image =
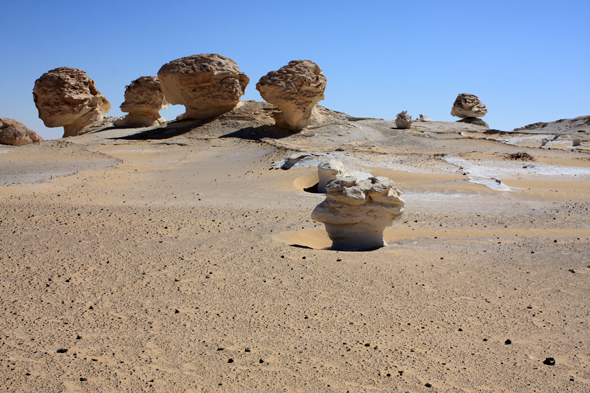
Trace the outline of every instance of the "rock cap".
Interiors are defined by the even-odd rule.
[[[481,102],[477,96],[471,94],[463,93],[458,95],[454,103],[451,111],[451,115],[455,117],[466,118],[473,118],[482,117],[487,114],[487,109],[486,105]]]

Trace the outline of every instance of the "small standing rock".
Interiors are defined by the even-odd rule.
[[[411,116],[406,112],[408,111],[403,111],[396,115],[396,127],[399,129],[407,129],[411,128],[412,120]]]

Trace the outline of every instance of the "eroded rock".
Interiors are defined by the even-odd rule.
[[[66,67],[61,67],[49,71],[36,80],[33,92],[34,100],[39,113],[39,117],[47,127],[64,127],[64,137],[74,136],[84,133],[95,124],[101,122],[105,115],[110,109],[110,102],[95,88],[95,82],[82,70]]]
[[[114,125],[118,127],[147,127],[155,125],[165,124],[166,120],[159,114],[159,110],[168,108],[168,103],[162,92],[160,83],[158,78],[153,76],[145,76],[134,80],[130,85],[126,86],[125,97],[125,101],[120,107],[122,112],[128,113],[128,115],[121,119],[114,122]]]
[[[175,105],[184,105],[187,111],[177,119],[207,119],[215,117],[232,110],[240,102],[240,98],[245,92],[249,79],[244,73],[240,72],[238,65],[233,60],[218,54],[200,54],[184,57],[167,63],[159,70],[158,75],[163,93],[169,103]]]
[[[407,129],[411,128],[412,120],[411,116],[406,112],[408,111],[403,111],[396,115],[396,127],[399,129]]]
[[[339,161],[334,159],[330,159],[322,162],[318,165],[318,176],[319,180],[318,185],[318,193],[326,193],[326,189],[327,183],[331,180],[335,179],[338,175],[342,173],[344,169],[344,165]]]
[[[274,115],[277,127],[298,131],[309,125],[313,109],[318,102],[324,99],[324,93],[328,79],[323,75],[320,67],[312,61],[306,60],[295,60],[276,71],[271,71],[260,79],[256,86],[263,99],[271,104],[276,105],[280,111]]]
[[[383,231],[387,226],[391,226],[393,221],[403,213],[404,202],[398,189],[394,187],[394,182],[385,177],[372,177],[362,180],[349,176],[340,176],[326,184],[327,195],[325,200],[314,209],[311,216],[313,220],[324,223],[329,236],[332,241],[332,249],[349,251],[374,249],[384,246]]]
[[[29,129],[22,123],[16,120],[7,118],[0,118],[0,144],[20,146],[45,141],[34,131]]]
[[[471,94],[463,93],[458,95],[454,103],[451,111],[451,115],[455,117],[466,118],[476,118],[485,116],[487,113],[487,109],[486,105],[481,102],[477,96]]]

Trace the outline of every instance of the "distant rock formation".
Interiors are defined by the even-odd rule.
[[[178,119],[207,119],[215,117],[232,110],[240,102],[240,98],[245,92],[249,79],[239,68],[235,61],[218,54],[200,54],[186,57],[172,61],[162,66],[158,73],[162,91],[168,102],[174,105],[182,105],[186,106],[186,112],[178,117]]]
[[[324,99],[324,93],[328,79],[323,75],[320,67],[312,61],[306,60],[295,60],[276,71],[271,71],[260,79],[256,86],[263,99],[271,104],[276,105],[280,111],[275,116],[276,126],[290,130],[299,131],[309,125],[313,109],[318,102]]]
[[[122,112],[128,113],[128,115],[121,119],[114,122],[115,127],[149,127],[155,125],[165,124],[166,120],[159,114],[159,110],[168,108],[168,103],[162,92],[160,83],[158,78],[153,76],[145,76],[134,80],[130,85],[126,86],[125,97],[125,101],[120,107]]]
[[[477,96],[471,94],[463,93],[458,95],[453,105],[451,112],[451,116],[463,118],[459,122],[481,125],[485,127],[488,127],[487,123],[481,119],[476,119],[485,116],[487,113],[487,106],[481,102]]]
[[[407,129],[411,128],[412,120],[411,116],[406,112],[408,111],[403,111],[396,115],[396,127],[399,129]]]
[[[0,118],[0,144],[20,146],[44,141],[44,139],[37,135],[37,133],[29,129],[22,123],[16,120],[7,118]]]
[[[395,188],[393,181],[385,177],[372,177],[362,180],[349,176],[339,176],[328,183],[326,199],[314,209],[311,216],[313,220],[324,223],[329,236],[332,241],[331,249],[351,251],[375,249],[384,246],[383,232],[386,227],[392,225],[393,220],[403,213],[404,202],[400,195],[400,191]]]
[[[34,100],[39,112],[39,117],[47,127],[64,127],[64,137],[74,136],[84,133],[93,125],[102,121],[105,115],[110,109],[110,102],[95,88],[95,82],[82,70],[66,67],[61,67],[49,71],[36,80],[33,92]]]

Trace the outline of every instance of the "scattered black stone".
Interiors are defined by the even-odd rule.
[[[543,364],[547,365],[551,365],[551,366],[555,365],[555,359],[551,357],[546,358],[543,362]]]
[[[88,378],[82,377],[81,376],[80,381],[84,382],[88,380],[86,379]]]
[[[76,339],[79,339],[77,340],[82,339],[82,336],[81,335],[77,335]]]
[[[457,330],[461,332],[464,330],[461,328],[460,328]]]
[[[365,347],[369,347],[370,345],[370,343],[365,343],[365,345],[364,343]]]
[[[337,262],[340,262],[341,260],[341,258],[339,258],[338,257]]]
[[[569,269],[568,271],[572,273],[576,273],[577,272],[573,269]]]
[[[245,348],[245,352],[251,352],[250,348]]]
[[[219,347],[218,349],[217,347],[217,351],[222,351],[225,349],[223,347]]]
[[[229,360],[228,358],[228,363],[233,363],[234,361],[234,360],[230,358]]]
[[[306,259],[305,255],[304,257],[303,255],[302,259]]]
[[[261,363],[264,363],[264,361],[265,360],[261,359],[260,358],[259,363],[263,364]]]
[[[398,371],[399,375],[402,376],[404,372],[405,371]]]
[[[61,349],[57,349],[56,353],[65,353],[69,350],[66,348],[59,348]]]
[[[511,345],[512,343],[510,339],[508,339],[505,341],[505,345]]]
[[[94,310],[93,306],[90,306],[89,308],[90,310]]]
[[[428,383],[425,384],[425,386],[429,388],[432,387],[432,384],[428,382]]]
[[[180,311],[176,309],[175,312],[175,314],[178,314],[179,312]]]
[[[385,377],[391,377],[391,374],[389,373],[385,375],[387,376]]]
[[[570,381],[573,381],[571,382],[575,381],[573,375],[570,379]]]

